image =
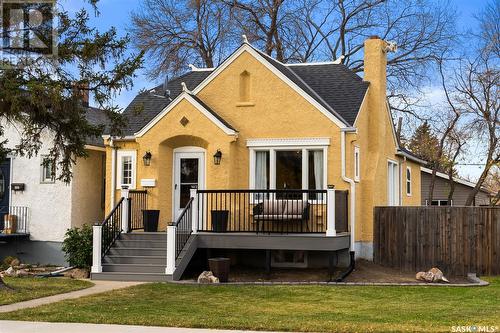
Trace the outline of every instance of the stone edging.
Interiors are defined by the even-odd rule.
[[[267,286],[280,285],[318,285],[341,286],[414,286],[419,287],[423,286],[442,287],[479,287],[488,286],[489,283],[477,277],[475,273],[469,273],[466,278],[472,283],[420,283],[416,282],[400,283],[370,282],[297,282],[287,282],[279,281],[275,282],[269,281],[243,282],[232,282],[216,284],[200,284],[193,280],[185,281],[170,281],[167,283],[191,285],[200,285],[198,286],[206,285],[211,286],[242,285],[263,285]]]

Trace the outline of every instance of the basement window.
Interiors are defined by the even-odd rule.
[[[284,268],[307,268],[308,264],[308,260],[307,251],[278,250],[276,251],[272,251],[271,262],[271,267]]]

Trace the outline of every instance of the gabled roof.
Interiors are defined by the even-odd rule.
[[[158,86],[150,90],[137,95],[124,111],[124,115],[128,118],[128,125],[126,129],[124,129],[124,135],[128,136],[140,131],[145,126],[174,100],[182,93],[182,88],[181,83],[184,82],[188,89],[193,89],[211,73],[211,71],[192,71],[171,80],[167,83],[167,88],[170,92],[169,98],[166,95],[163,86]]]
[[[235,56],[247,51],[273,71],[332,120],[342,127],[352,127],[358,114],[369,84],[362,79],[342,64],[328,63],[287,65],[272,58],[264,53],[245,43],[230,56],[218,68],[205,70],[195,70],[173,79],[168,82],[167,86],[170,91],[170,98],[166,97],[164,89],[160,86],[138,95],[123,112],[128,118],[129,125],[124,131],[125,136],[133,135],[143,128],[175,99],[182,91],[181,82],[186,83],[187,88],[192,91],[194,96],[199,91],[224,68],[231,63]]]
[[[182,101],[185,100],[193,106],[200,112],[204,115],[213,123],[228,135],[237,136],[238,134],[236,130],[227,122],[204,103],[197,97],[192,94],[188,91],[184,91],[180,94],[159,113],[145,126],[139,131],[133,134],[137,137],[141,137],[142,136],[157,123],[177,105]]]

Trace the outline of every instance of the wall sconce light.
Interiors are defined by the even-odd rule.
[[[150,166],[151,162],[152,155],[151,152],[147,151],[143,157],[143,161],[145,166]]]
[[[213,158],[214,156],[214,164],[216,165],[220,165],[220,164],[222,157],[222,152],[220,150],[216,150],[218,151],[214,154]]]

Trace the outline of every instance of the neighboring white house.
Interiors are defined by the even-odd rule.
[[[42,140],[43,145],[37,156],[31,158],[9,155],[7,161],[3,161],[1,170],[3,181],[2,201],[0,201],[0,214],[2,219],[7,211],[27,221],[27,229],[18,231],[29,234],[29,238],[6,241],[8,237],[0,237],[0,259],[7,255],[12,255],[30,263],[55,264],[62,265],[66,263],[61,248],[63,239],[67,229],[97,222],[102,221],[104,216],[105,150],[100,138],[89,139],[86,148],[89,157],[78,159],[73,169],[73,178],[70,185],[52,178],[51,165],[43,164],[51,145],[52,136],[48,132],[43,134]],[[5,131],[3,139],[8,139],[7,147],[12,148],[20,142],[20,132],[15,125],[1,121]],[[106,115],[99,109],[89,108],[87,115],[89,122],[96,124],[102,124],[106,122]]]

